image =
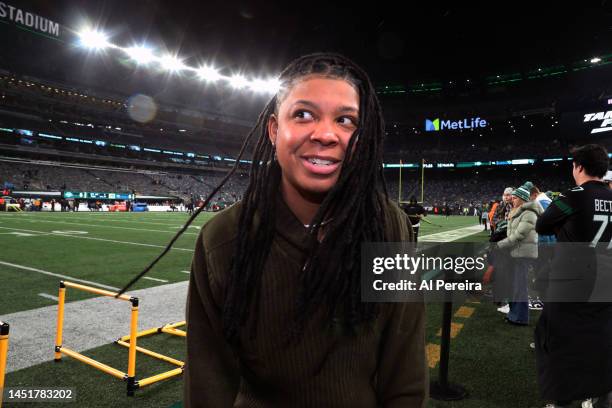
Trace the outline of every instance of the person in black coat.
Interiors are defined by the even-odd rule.
[[[412,228],[414,232],[415,238],[415,243],[418,239],[418,235],[420,226],[420,222],[423,217],[426,216],[426,212],[423,206],[417,203],[416,197],[411,197],[408,204],[401,205],[402,210],[407,214]]]
[[[597,272],[611,273],[610,269],[597,264],[600,258],[595,255],[596,248],[603,246],[604,257],[611,256],[609,245],[612,234],[612,192],[602,181],[609,162],[607,151],[601,145],[586,145],[573,151],[573,176],[578,186],[562,193],[537,220],[536,232],[546,235],[555,234],[559,243],[554,255],[549,285],[543,311],[536,328],[535,340],[538,381],[542,398],[556,402],[555,407],[567,407],[574,401],[593,398],[593,408],[608,408],[612,406],[612,302],[596,302],[591,299],[595,286]]]

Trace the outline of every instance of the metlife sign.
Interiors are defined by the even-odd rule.
[[[590,113],[584,114],[584,123],[592,123],[599,126],[592,129],[590,133],[593,134],[610,131],[612,131],[612,109],[611,111]]]
[[[472,129],[480,128],[484,128],[488,126],[488,122],[486,120],[479,117],[473,118],[466,118],[459,120],[454,121],[452,120],[441,120],[438,118],[432,120],[428,119],[425,120],[425,130],[428,132],[433,132],[445,130]]]

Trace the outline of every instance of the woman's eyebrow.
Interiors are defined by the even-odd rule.
[[[298,100],[294,102],[293,106],[300,104],[312,107],[314,109],[318,110],[320,109],[318,105],[311,101],[307,100]],[[350,106],[343,106],[337,109],[338,112],[353,112],[358,113],[358,109],[354,107]]]

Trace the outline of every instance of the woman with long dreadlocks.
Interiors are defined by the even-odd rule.
[[[193,258],[187,306],[188,346],[185,382],[185,407],[425,407],[428,386],[424,347],[424,305],[420,303],[361,303],[360,284],[360,251],[362,242],[410,241],[414,239],[405,215],[388,199],[382,172],[384,126],[380,107],[369,77],[350,60],[335,54],[313,54],[295,60],[281,73],[281,89],[266,106],[240,152],[256,137],[248,187],[242,201],[218,214],[202,228]]]

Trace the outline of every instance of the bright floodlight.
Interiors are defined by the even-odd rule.
[[[163,68],[169,71],[178,71],[185,68],[185,66],[182,61],[175,56],[169,55],[167,55],[159,59],[160,64]]]
[[[271,93],[276,93],[280,90],[281,86],[281,81],[277,78],[272,78],[274,79],[269,79],[267,82],[268,92]]]
[[[157,58],[153,54],[151,49],[143,46],[133,46],[135,47],[128,48],[124,50],[131,58],[139,64],[147,64],[155,60]]]
[[[217,70],[215,68],[207,66],[201,66],[197,71],[198,77],[203,80],[211,82],[215,82],[221,78],[221,76]]]
[[[597,63],[601,61],[601,58],[597,57],[595,57],[591,59],[590,62],[593,63]]]
[[[261,79],[257,79],[250,82],[249,86],[254,92],[268,93],[275,94],[280,88],[280,81],[277,79],[273,79],[265,80]]]
[[[81,45],[87,48],[94,49],[101,49],[105,48],[109,46],[108,37],[104,34],[100,32],[90,29],[85,29],[78,34]]]
[[[244,76],[240,75],[233,75],[229,80],[231,86],[236,89],[246,88],[249,84],[249,82]]]

